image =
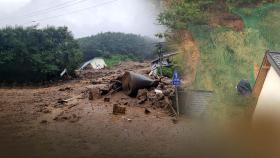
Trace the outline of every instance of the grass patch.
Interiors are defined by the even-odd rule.
[[[176,70],[178,73],[180,77],[184,76],[185,68],[184,70],[184,65],[185,61],[181,54],[179,54],[177,55],[172,58],[172,62],[171,66],[165,67],[167,66],[163,66],[162,70],[163,76],[170,78],[174,77],[173,76],[174,71]],[[160,72],[160,70],[158,67],[158,72]]]
[[[209,90],[213,90],[215,94],[214,101],[212,102],[210,112],[214,117],[219,119],[224,118],[231,118],[245,114],[246,108],[252,104],[249,99],[238,95],[236,88],[237,85],[241,79],[249,80],[253,87],[254,82],[253,67],[254,63],[261,64],[264,54],[267,49],[267,42],[259,30],[251,28],[247,28],[242,32],[237,32],[227,29],[215,28],[209,29],[205,28],[205,30],[209,36],[202,36],[200,32],[197,32],[199,36],[197,41],[199,45],[200,53],[200,62],[197,68],[196,80],[193,86],[196,89]],[[196,31],[192,33],[196,38]]]
[[[165,67],[162,67],[162,72],[163,76],[170,78],[174,77],[173,76],[173,74],[175,70],[174,66],[167,67],[163,66]],[[160,68],[158,68],[158,72],[160,72]]]
[[[105,62],[109,68],[111,68],[116,65],[123,61],[134,60],[133,57],[132,57],[128,55],[124,55],[116,54],[117,55],[112,55],[106,58],[105,57]]]
[[[235,91],[235,87],[241,79],[245,79],[251,81],[251,85],[255,84],[254,83],[253,72],[253,64],[256,63],[260,65],[265,51],[267,47],[265,39],[261,35],[259,31],[254,29],[247,29],[242,32],[237,32],[230,30],[225,31],[215,30],[210,31],[210,38],[201,39],[199,42],[201,61],[198,67],[195,85],[196,89],[203,89],[214,90],[222,93],[226,91]]]

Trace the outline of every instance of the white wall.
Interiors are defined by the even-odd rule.
[[[92,67],[95,69],[102,69],[106,67],[107,66],[104,60],[105,59],[99,58],[94,58],[91,63]]]
[[[277,73],[273,67],[271,67],[266,78],[264,85],[259,98],[257,104],[254,114],[254,120],[264,117],[270,117],[279,119],[279,123],[280,121],[280,77]]]

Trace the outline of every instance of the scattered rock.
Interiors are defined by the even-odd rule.
[[[93,89],[89,89],[89,95],[88,96],[89,100],[91,100],[100,99],[101,97],[101,93],[100,95],[99,89],[95,88],[91,88]]]
[[[36,112],[48,113],[52,112],[47,108],[47,105],[43,104],[41,105],[34,106],[36,107],[34,108]]]
[[[70,91],[74,89],[70,87],[69,87],[67,87],[62,90],[66,91]]]
[[[47,124],[49,122],[47,120],[43,120],[39,123],[43,124]]]
[[[66,101],[64,101],[66,100],[59,98],[61,99],[58,99],[57,103],[60,104],[64,104],[68,102]]]
[[[124,105],[128,105],[128,103],[130,102],[126,101],[122,104]]]
[[[55,117],[54,118],[53,120],[57,121],[61,121],[66,120],[69,118],[65,116],[64,115],[64,111],[63,111]]]
[[[99,84],[102,84],[102,79],[96,79],[91,82],[93,85]]]
[[[150,68],[145,68],[137,70],[137,73],[142,74],[149,74],[151,72],[151,68],[149,67]]]
[[[147,97],[148,91],[146,89],[142,89],[138,91],[137,99],[138,99],[137,103],[140,104],[146,103],[144,102],[147,101],[148,98]]]
[[[70,105],[69,104],[68,109],[70,109],[78,105],[78,103],[74,103]]]
[[[122,80],[120,79],[118,80],[111,80],[111,89],[112,89],[117,92],[122,90],[122,84],[120,80]]]
[[[174,124],[177,124],[178,123],[178,119],[177,118],[173,118],[171,119]]]
[[[42,112],[43,110],[43,108],[40,108],[35,111],[37,112]]]
[[[156,95],[157,101],[160,101],[164,99],[164,95],[161,93],[157,93]]]
[[[101,96],[105,95],[109,93],[111,89],[109,85],[105,85],[107,86],[103,86],[99,87],[99,92]]]
[[[171,90],[173,89],[167,89],[162,91],[165,96],[171,96],[173,91]]]
[[[51,111],[50,110],[45,108],[45,109],[42,110],[43,113],[51,113]]]
[[[160,79],[160,82],[164,84],[165,85],[171,85],[172,84],[172,80],[170,78],[164,77]]]
[[[112,89],[110,85],[105,84],[101,84],[99,85],[95,85],[88,87],[88,90],[89,94],[88,92],[89,96],[88,94],[89,100],[91,100],[100,99],[102,96],[107,95],[110,91]]]
[[[162,90],[166,87],[165,86],[163,83],[159,83],[158,87],[156,87],[160,90]]]
[[[121,114],[125,114],[126,112],[126,107],[123,107],[116,104],[114,104],[113,107],[113,114],[116,115]]]
[[[60,88],[59,91],[70,91],[74,89],[70,87],[66,87],[64,88]]]
[[[69,122],[74,123],[79,121],[81,117],[77,116],[76,114],[72,114],[72,116],[70,116],[69,121]]]
[[[163,94],[163,91],[158,89],[155,89],[155,93],[158,94]]]
[[[69,122],[74,123],[79,121],[81,117],[80,117],[75,114],[70,115],[66,113],[62,112],[60,114],[56,116],[53,120],[58,121],[64,121],[68,120]]]
[[[144,112],[146,113],[144,114],[148,114],[147,115],[151,113],[150,110],[149,111],[146,107]]]
[[[151,92],[148,92],[147,96],[149,101],[152,103],[156,101],[156,93],[153,91],[149,91]]]
[[[110,102],[111,98],[112,97],[107,96],[104,98],[104,102]]]

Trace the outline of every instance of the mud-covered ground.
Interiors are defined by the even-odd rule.
[[[86,78],[74,80],[64,83],[59,83],[45,88],[41,87],[6,87],[0,89],[0,157],[172,157],[176,148],[174,144],[178,140],[180,135],[192,129],[186,123],[180,122],[175,125],[167,111],[159,108],[153,108],[146,104],[139,106],[136,98],[131,98],[120,92],[112,94],[110,102],[104,102],[103,98],[93,100],[89,100],[86,93],[87,87],[92,86],[92,80],[102,82],[102,78],[119,75],[126,70],[137,70],[141,71],[150,67],[147,63],[136,63],[128,62],[120,65],[116,68],[112,70],[104,70],[100,73],[93,72],[88,72]],[[126,106],[126,114],[122,115],[112,115],[113,103],[129,102]],[[67,104],[60,104],[58,100],[66,100],[71,99]],[[150,113],[145,113],[145,109],[149,109]]]
[[[131,158],[136,157],[184,157],[188,155],[196,154],[203,155],[204,153],[202,147],[207,146],[211,141],[204,137],[207,132],[198,128],[190,119],[184,118],[175,121],[168,110],[152,106],[149,102],[139,105],[137,98],[130,98],[122,92],[112,94],[109,102],[104,102],[104,97],[97,99],[89,100],[87,94],[88,87],[94,84],[103,84],[108,78],[122,74],[126,70],[146,71],[149,67],[149,63],[140,63],[126,62],[110,70],[107,69],[100,72],[87,72],[84,78],[74,80],[64,83],[59,83],[46,87],[20,87],[14,88],[10,87],[0,88],[0,157],[34,157],[38,158],[59,157],[73,157],[77,158],[88,157],[120,157],[122,158],[127,157]],[[114,104],[126,105],[126,114],[122,115],[116,115],[112,114]],[[60,101],[69,99],[67,103],[61,103]]]

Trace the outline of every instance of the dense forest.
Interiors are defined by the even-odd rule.
[[[66,27],[48,27],[43,29],[39,29],[35,27],[29,27],[25,28],[21,27],[7,27],[0,30],[0,81],[15,82],[36,82],[58,78],[59,74],[66,68],[70,74],[74,72],[72,71],[80,64],[82,55],[80,51],[78,43],[74,39],[71,33]]]
[[[102,57],[109,58],[112,56],[117,56],[115,55],[122,56],[127,56],[128,58],[135,59],[145,59],[153,57],[154,46],[155,40],[148,37],[143,37],[139,35],[131,34],[119,33],[111,32],[107,32],[105,33],[100,33],[94,36],[87,37],[78,39],[79,44],[82,52],[83,54],[83,60],[86,61],[91,59],[95,57]]]

